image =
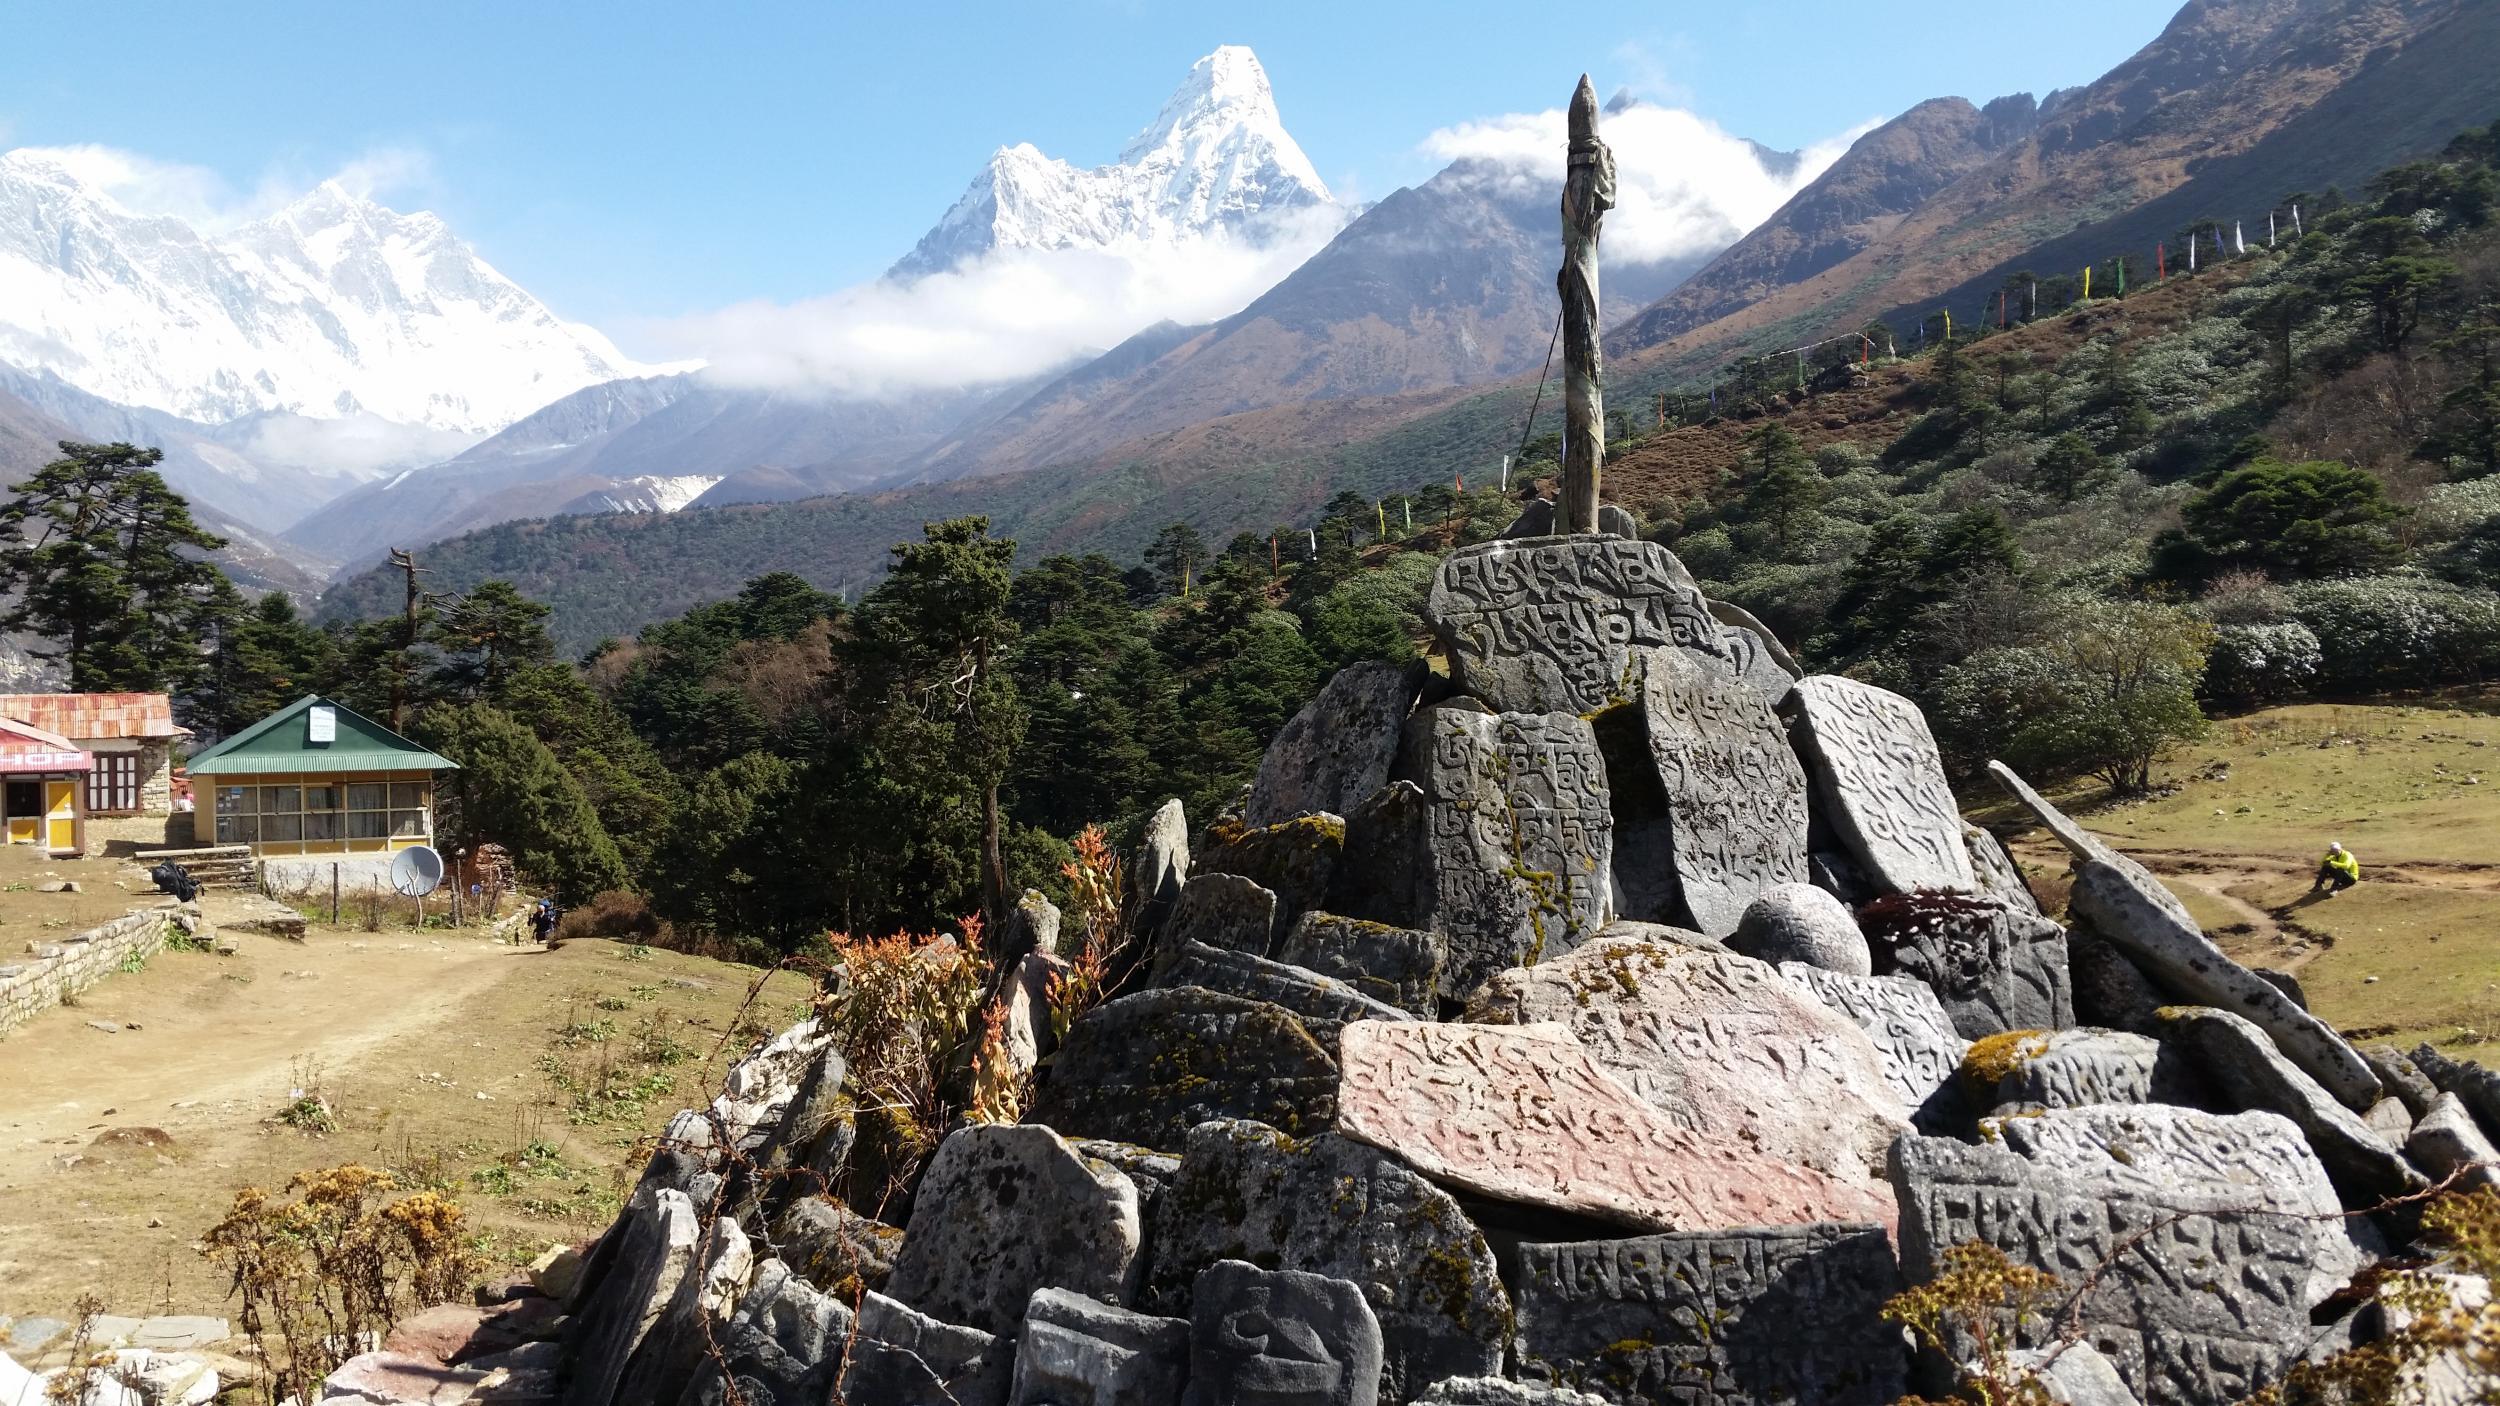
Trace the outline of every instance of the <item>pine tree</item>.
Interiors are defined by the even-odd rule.
[[[507,847],[523,875],[549,885],[562,903],[580,903],[603,891],[629,887],[628,867],[580,784],[540,739],[510,716],[487,704],[433,705],[416,718],[416,736],[460,766],[441,780],[441,833],[448,842],[463,849],[492,841]]]
[[[431,624],[431,638],[441,654],[434,681],[442,693],[469,701],[499,700],[506,684],[517,669],[553,660],[553,645],[546,627],[550,607],[524,597],[510,581],[488,579],[444,609]]]
[[[160,691],[182,688],[202,670],[202,635],[216,601],[217,568],[197,555],[225,545],[193,522],[187,503],[154,471],[162,450],[119,443],[101,445],[61,441],[62,456],[10,490],[17,495],[0,510],[0,588],[14,597],[0,628],[33,632],[50,641],[36,656],[64,664],[74,692]]]

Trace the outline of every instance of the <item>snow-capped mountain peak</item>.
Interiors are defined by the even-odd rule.
[[[1131,140],[1112,164],[1083,171],[1026,143],[1001,147],[945,216],[888,275],[907,279],[942,271],[996,250],[1113,248],[1132,243],[1172,244],[1211,234],[1257,236],[1261,219],[1299,208],[1333,205],[1335,199],[1283,124],[1266,72],[1246,46],[1223,46],[1198,61],[1149,125]]]
[[[473,252],[435,214],[396,212],[333,181],[322,183],[272,214],[237,227],[213,229],[125,207],[77,154],[23,149],[0,154],[0,360],[99,396],[218,425],[263,411],[329,417],[365,414],[440,430],[487,434],[582,386],[646,372],[593,329],[564,321]]]

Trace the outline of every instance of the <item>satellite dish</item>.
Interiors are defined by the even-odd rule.
[[[444,862],[437,851],[428,846],[415,846],[397,853],[390,866],[390,878],[395,890],[404,896],[421,897],[432,892],[439,886],[445,871]]]

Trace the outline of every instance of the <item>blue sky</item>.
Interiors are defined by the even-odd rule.
[[[1187,3],[815,4],[351,3],[238,3],[127,3],[18,6],[0,51],[0,146],[99,143],[214,172],[234,199],[301,186],[348,167],[374,174],[377,199],[440,212],[491,261],[566,314],[612,329],[749,299],[798,300],[874,277],[944,210],[993,147],[1022,140],[1083,166],[1109,160],[1199,56],[1221,42],[1251,45],[1269,70],[1286,123],[1331,185],[1368,200],[1432,173],[1421,140],[1452,123],[1559,106],[1584,67],[1604,94],[1625,86],[1777,148],[1801,147],[1943,93],[1984,98],[2088,81],[2153,38],[2178,0],[2105,0],[2089,8],[1944,0],[1916,5],[1808,0],[1723,6],[1594,0],[1572,9],[1505,4]]]

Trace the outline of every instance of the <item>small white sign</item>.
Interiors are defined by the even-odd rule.
[[[319,745],[334,743],[336,733],[336,714],[334,708],[326,706],[315,706],[308,710],[308,743]]]

